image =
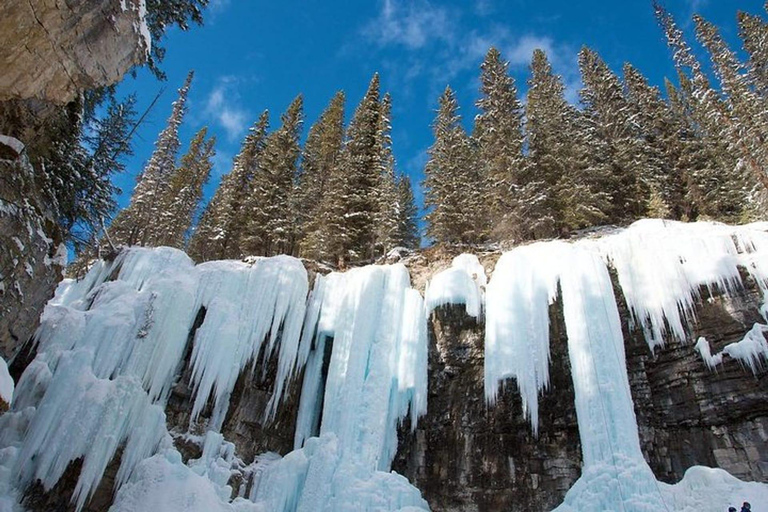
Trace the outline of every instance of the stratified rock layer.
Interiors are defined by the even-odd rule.
[[[146,59],[148,42],[141,36],[140,0],[7,0],[0,3],[0,74],[0,100],[37,98],[61,104],[71,101],[80,91],[116,83],[129,70]]]

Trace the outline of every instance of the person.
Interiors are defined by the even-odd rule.
[[[737,512],[736,508],[734,507],[729,507],[728,510],[728,512]]]
[[[751,512],[751,507],[750,503],[746,502],[744,502],[741,509],[741,512]]]

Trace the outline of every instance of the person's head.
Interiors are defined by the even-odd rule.
[[[728,512],[737,512],[736,508],[734,507],[729,507]]]
[[[746,510],[751,510],[751,506],[750,503],[746,502],[743,503],[743,508],[748,509]]]

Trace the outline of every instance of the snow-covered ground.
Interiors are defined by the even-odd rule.
[[[536,243],[509,251],[498,262],[489,283],[476,256],[462,255],[429,283],[425,301],[413,287],[404,265],[372,266],[317,277],[310,294],[306,270],[298,259],[283,257],[193,264],[184,253],[170,249],[131,249],[110,263],[97,263],[84,280],[63,282],[46,311],[37,337],[38,353],[17,384],[12,411],[0,417],[0,510],[22,510],[15,503],[27,485],[38,478],[47,489],[56,483],[72,460],[84,458],[73,500],[79,508],[88,500],[118,449],[124,446],[113,511],[289,511],[428,510],[419,490],[389,468],[397,447],[397,425],[409,415],[412,428],[427,408],[427,316],[443,304],[463,304],[468,314],[486,322],[485,395],[491,407],[503,381],[514,378],[534,432],[538,431],[538,399],[549,384],[549,305],[562,301],[584,462],[583,474],[557,511],[666,510],[720,512],[736,501],[768,502],[768,485],[741,482],[721,470],[695,467],[675,486],[657,482],[642,455],[626,369],[623,338],[609,266],[615,269],[624,299],[653,351],[669,335],[692,344],[687,328],[699,290],[716,287],[728,293],[742,285],[739,268],[745,269],[765,292],[768,287],[768,235],[762,226],[731,227],[713,223],[686,224],[647,220],[597,238]],[[265,420],[278,411],[288,382],[304,370],[294,449],[283,457],[264,453],[249,465],[238,459],[233,446],[219,433],[237,377],[244,371],[265,371],[255,365],[260,352],[276,361],[277,376]],[[164,407],[183,362],[189,336],[201,310],[206,314],[194,333],[191,357],[194,422],[208,402],[214,404],[200,459],[183,463],[166,425]],[[695,345],[706,364],[713,368],[728,354],[754,372],[767,361],[766,327],[758,323],[745,339],[712,356],[705,339]],[[227,482],[234,469],[253,478],[251,495],[232,491]],[[331,339],[330,365],[323,380],[323,356]]]

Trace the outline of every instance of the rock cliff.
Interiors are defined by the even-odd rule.
[[[149,50],[149,39],[142,34],[144,0],[66,0],[9,0],[0,3],[0,66],[3,70],[0,80],[0,100],[37,98],[61,105],[71,101],[82,91],[112,84],[120,80],[124,74],[134,66],[143,63]]]
[[[437,307],[428,318],[428,396],[426,412],[414,426],[407,414],[398,431],[399,442],[392,468],[418,488],[433,511],[462,512],[549,510],[559,505],[585,471],[569,343],[563,298],[549,305],[550,379],[539,398],[537,435],[523,409],[523,398],[514,379],[507,380],[493,405],[487,404],[484,386],[485,318],[469,316],[463,304],[450,304]],[[615,296],[606,298],[617,303],[626,354],[626,368],[643,455],[656,476],[661,482],[678,483],[691,466],[722,468],[743,481],[768,483],[768,370],[761,358],[755,372],[742,361],[726,356],[712,369],[695,345],[666,335],[663,344],[652,350],[626,304],[615,268],[610,270]],[[303,381],[313,367],[309,364],[290,382],[275,420],[264,420],[280,363],[273,354],[263,366],[261,353],[240,372],[228,397],[229,407],[220,430],[238,457],[227,461],[231,497],[248,496],[258,481],[256,456],[270,451],[284,456],[293,450]],[[744,339],[756,323],[762,323],[763,295],[759,285],[747,271],[741,273],[742,286],[730,285],[727,293],[720,287],[703,288],[695,294],[686,335],[687,340],[706,339],[713,353],[718,353],[727,345]],[[191,352],[197,330],[203,325],[208,311],[200,308],[187,334],[186,351],[180,362],[165,410],[165,424],[183,461],[204,460],[204,433],[213,416],[214,402],[209,402],[195,422],[189,423],[196,393]],[[55,486],[46,492],[39,484],[28,488],[24,503],[31,510],[75,510],[70,500],[82,463],[76,459]],[[447,265],[447,256],[417,254],[406,260],[413,281],[422,286]],[[103,480],[84,510],[105,510],[111,502],[115,478],[122,454],[119,450],[108,466]],[[481,258],[491,278],[499,254],[488,254]],[[327,355],[314,370],[328,375]]]

